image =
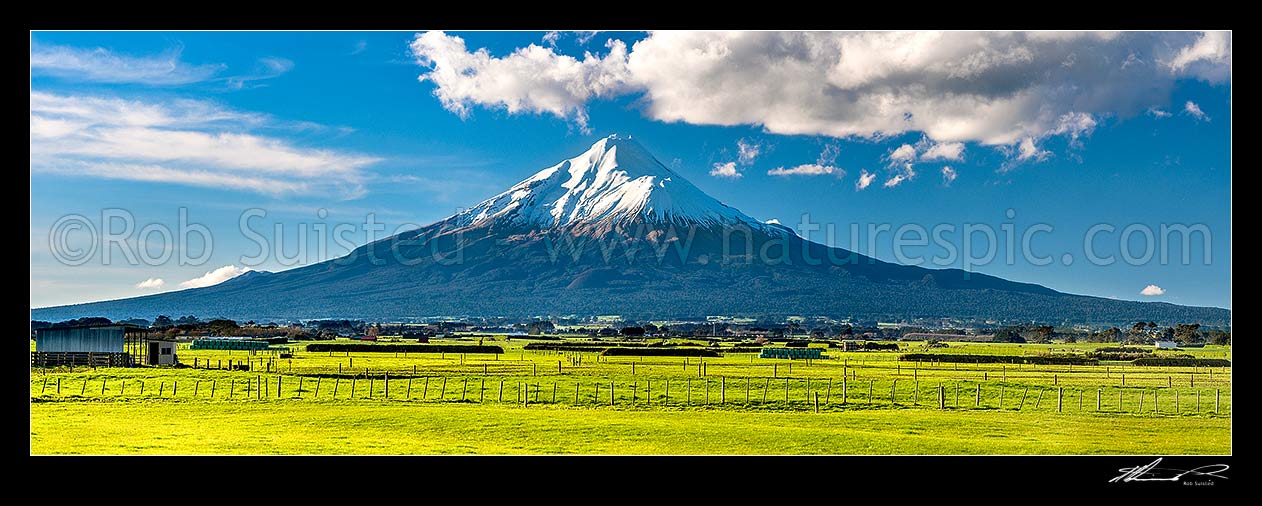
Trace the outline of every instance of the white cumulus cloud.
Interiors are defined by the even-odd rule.
[[[742,177],[742,174],[737,170],[735,162],[728,162],[724,163],[714,163],[712,170],[708,173],[712,176],[735,179]]]
[[[1041,161],[1045,160],[1051,154],[1050,151],[1043,150],[1037,147],[1032,138],[1024,138],[1019,144],[1017,148],[1017,160],[1024,161],[1028,160]]]
[[[943,181],[943,186],[950,186],[952,182],[956,179],[958,175],[956,170],[949,166],[944,166],[941,170]]]
[[[134,285],[135,288],[140,289],[154,289],[161,288],[166,285],[164,279],[160,278],[153,278],[151,277]]]
[[[1150,107],[1147,111],[1148,114],[1156,118],[1165,118],[1169,117],[1173,114],[1169,112],[1158,107]]]
[[[861,172],[855,186],[857,192],[866,189],[876,178],[876,173],[870,173],[864,169]]]
[[[905,181],[909,179],[909,178],[902,174],[896,174],[888,179],[883,185],[884,187],[889,188],[895,187]]]
[[[250,271],[251,269],[247,267],[239,267],[235,265],[229,265],[207,272],[202,276],[179,283],[180,288],[197,288],[211,286],[218,284]]]
[[[1140,291],[1141,295],[1148,296],[1158,296],[1166,294],[1166,290],[1155,284],[1150,284]]]
[[[1209,116],[1204,113],[1199,106],[1199,105],[1190,100],[1185,103],[1184,112],[1190,115],[1199,121],[1208,121],[1210,120]]]
[[[779,167],[768,171],[767,174],[774,176],[789,176],[798,175],[809,176],[834,174],[838,177],[844,177],[845,171],[834,166],[814,164],[803,164],[791,168]]]
[[[470,52],[462,38],[437,31],[416,34],[409,47],[417,63],[430,69],[418,79],[435,83],[434,93],[446,109],[466,118],[473,105],[505,109],[509,113],[545,113],[572,120],[584,131],[588,131],[585,103],[592,99],[621,95],[631,88],[632,79],[626,64],[628,51],[624,42],[610,41],[608,54],[602,57],[587,53],[582,60],[558,53],[552,48],[532,44],[502,57],[494,57],[486,48]]]
[[[948,142],[946,143],[936,143],[926,149],[920,156],[920,160],[948,160],[957,161],[962,159],[965,147],[964,143],[958,142]]]
[[[428,68],[420,80],[434,83],[434,93],[446,108],[465,116],[473,105],[505,109],[510,113],[544,113],[570,119],[585,129],[587,101],[631,94],[639,95],[644,113],[654,120],[705,125],[756,125],[771,133],[878,139],[917,131],[937,143],[968,142],[1007,147],[1053,135],[1086,136],[1102,117],[1131,116],[1167,102],[1176,81],[1186,76],[1216,82],[1230,78],[1231,42],[1228,32],[876,32],[759,32],[667,31],[651,33],[631,47],[613,39],[602,54],[585,53],[581,60],[534,44],[497,57],[486,49],[469,50],[462,39],[440,32],[419,33],[410,45],[418,63]]]
[[[909,161],[915,160],[917,153],[916,148],[909,144],[903,144],[890,153],[887,157],[891,164],[897,164]]]

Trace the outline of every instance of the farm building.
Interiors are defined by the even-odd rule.
[[[142,364],[155,365],[172,365],[176,364],[175,341],[149,338],[145,329],[129,325],[110,325],[106,326],[77,326],[40,329],[35,333],[36,349],[32,354],[32,364],[42,366],[76,365],[126,367]]]
[[[190,349],[195,350],[222,350],[253,351],[266,350],[269,346],[269,341],[260,339],[247,338],[209,337],[194,340],[191,344]]]
[[[1155,349],[1177,349],[1179,346],[1177,342],[1173,341],[1162,341],[1158,340],[1160,341],[1155,341]]]
[[[765,347],[761,351],[759,358],[776,358],[799,359],[818,359],[823,358],[822,353],[823,349],[819,348],[769,348]]]

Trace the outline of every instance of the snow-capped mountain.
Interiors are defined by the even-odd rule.
[[[159,314],[260,321],[333,317],[383,320],[444,315],[531,317],[542,315],[622,315],[630,319],[681,318],[714,315],[777,317],[806,314],[876,320],[922,317],[1005,319],[1115,324],[1137,321],[1224,323],[1230,320],[1229,310],[1115,300],[1061,293],[1045,287],[957,269],[931,269],[895,264],[803,239],[773,219],[763,223],[713,198],[664,165],[631,137],[615,135],[597,141],[586,152],[545,169],[493,197],[434,224],[364,245],[342,257],[280,272],[245,275],[214,286],[111,301],[33,309],[31,318],[52,321],[88,316],[152,318]]]
[[[491,224],[600,234],[640,224],[715,227],[747,226],[780,234],[784,228],[769,227],[703,192],[686,179],[664,165],[630,136],[614,134],[597,141],[586,152],[542,170],[505,191],[448,219],[456,226],[473,227]]]

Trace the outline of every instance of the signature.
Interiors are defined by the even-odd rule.
[[[1227,479],[1227,477],[1217,474],[1228,470],[1229,466],[1225,464],[1211,464],[1188,470],[1156,467],[1163,459],[1159,458],[1146,465],[1119,469],[1122,474],[1110,480],[1109,483],[1139,481],[1180,482],[1185,476],[1196,477],[1200,476]]]

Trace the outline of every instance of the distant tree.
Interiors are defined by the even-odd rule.
[[[132,318],[130,319],[122,320],[117,323],[139,326],[137,327],[150,327],[150,321],[142,318]]]
[[[213,334],[224,335],[233,335],[240,327],[235,321],[226,319],[216,319],[209,321],[206,325],[207,329]]]
[[[87,326],[109,325],[113,322],[107,318],[101,317],[84,317],[82,318],[68,320],[52,324],[51,327],[55,328],[62,327]]]
[[[631,327],[625,327],[620,330],[621,335],[628,337],[641,337],[645,335],[646,329],[642,327],[633,326]]]
[[[1020,327],[1003,327],[996,331],[993,338],[993,342],[1006,343],[1025,343],[1026,341],[1020,334]]]
[[[845,325],[841,327],[840,335],[847,336],[852,336],[854,332],[852,325]]]
[[[1216,329],[1208,332],[1208,340],[1209,344],[1218,345],[1230,345],[1231,337],[1230,331],[1225,331]]]
[[[1037,342],[1049,342],[1054,333],[1054,328],[1051,326],[1032,326],[1030,329],[1033,339]]]
[[[52,322],[33,320],[31,322],[31,329],[34,330],[48,328],[52,326]]]
[[[1177,324],[1174,329],[1174,339],[1179,342],[1185,344],[1199,342],[1201,341],[1201,336],[1199,330],[1200,324]]]
[[[174,325],[173,320],[169,317],[165,315],[159,315],[152,321],[151,327],[157,328],[168,327]]]
[[[602,337],[614,337],[618,335],[618,331],[610,327],[606,327],[599,330],[598,335]]]
[[[191,315],[187,315],[179,318],[175,320],[176,325],[189,324],[196,324],[201,322],[196,316]]]
[[[654,334],[658,333],[660,329],[655,325],[651,323],[648,323],[643,326],[644,330],[648,334]]]
[[[555,325],[549,321],[535,321],[529,323],[526,327],[527,334],[538,335],[547,332],[551,332],[555,331]]]

